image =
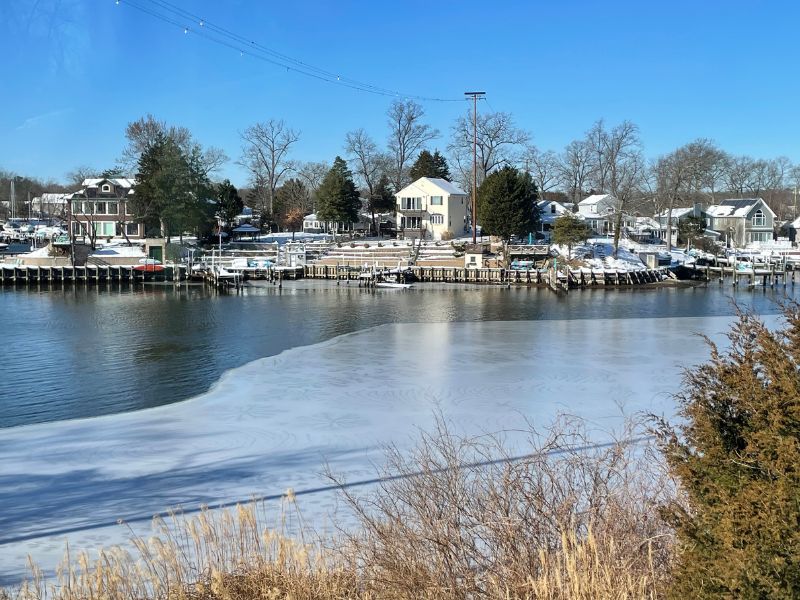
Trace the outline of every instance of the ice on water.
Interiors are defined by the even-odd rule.
[[[72,548],[95,548],[125,540],[129,530],[114,524],[118,518],[132,521],[137,531],[148,532],[148,517],[179,505],[187,508],[279,494],[290,487],[300,491],[329,485],[322,473],[325,465],[353,480],[373,478],[385,443],[411,444],[419,428],[429,429],[438,410],[464,432],[476,433],[513,429],[525,419],[545,426],[560,412],[589,418],[600,439],[621,421],[621,415],[647,411],[671,413],[681,367],[701,361],[708,353],[693,331],[715,334],[726,330],[730,318],[692,318],[395,324],[376,327],[256,361],[228,372],[208,393],[187,401],[138,412],[0,430],[0,584],[14,581],[24,570],[28,552],[49,569],[61,556],[67,538]],[[330,493],[300,497],[306,513],[321,517],[333,498]],[[92,402],[88,385],[86,402]]]

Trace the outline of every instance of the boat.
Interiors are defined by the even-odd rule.
[[[149,263],[147,264],[142,264],[134,266],[133,270],[140,272],[145,272],[149,273],[158,272],[163,272],[166,268],[160,264],[155,264]]]
[[[413,287],[413,284],[406,283],[384,282],[379,282],[375,284],[375,287],[393,289],[407,289]]]
[[[139,264],[133,267],[133,270],[140,272],[152,273],[165,271],[165,267],[158,260],[150,258],[143,258],[145,259],[140,259]]]

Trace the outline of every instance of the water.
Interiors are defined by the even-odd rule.
[[[409,291],[367,290],[321,282],[298,282],[285,287],[255,286],[242,295],[219,295],[199,287],[177,290],[169,286],[107,290],[72,288],[48,291],[1,290],[0,305],[4,375],[0,381],[0,507],[0,586],[14,584],[24,577],[28,554],[51,573],[63,554],[65,538],[73,551],[126,542],[131,530],[115,524],[120,517],[139,535],[150,535],[150,516],[177,506],[189,509],[279,496],[289,487],[300,495],[304,519],[318,527],[339,519],[337,497],[323,471],[329,468],[349,481],[371,482],[383,460],[384,444],[407,448],[422,430],[431,431],[437,413],[464,434],[503,431],[509,440],[529,423],[546,428],[559,413],[585,418],[593,440],[604,442],[626,414],[673,414],[681,368],[707,360],[708,350],[694,332],[717,336],[728,327],[733,309],[729,288],[597,290],[558,296],[547,290],[423,285]],[[775,313],[778,294],[760,289],[736,291],[736,300],[762,313]]]
[[[623,290],[587,290],[560,297],[545,289],[443,286],[422,286],[409,290],[366,290],[351,286],[309,281],[289,283],[281,290],[269,285],[255,285],[239,295],[221,294],[199,287],[150,286],[133,288],[0,289],[0,328],[3,376],[0,380],[0,428],[66,419],[83,418],[142,409],[184,400],[207,391],[225,371],[262,357],[275,355],[292,347],[308,345],[384,323],[577,319],[613,319],[733,315],[732,297],[762,313],[774,313],[784,290],[756,289],[750,291],[712,285],[707,288],[663,288]]]

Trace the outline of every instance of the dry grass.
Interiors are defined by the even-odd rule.
[[[463,438],[453,435],[443,423],[409,454],[392,448],[388,453],[387,478],[367,495],[357,496],[345,488],[341,494],[356,516],[356,526],[341,530],[337,536],[317,537],[303,529],[292,538],[281,524],[267,529],[263,505],[256,502],[230,510],[205,511],[194,517],[175,516],[165,521],[156,520],[156,534],[148,540],[135,537],[132,554],[116,549],[101,552],[97,560],[68,556],[55,582],[47,583],[34,567],[32,579],[6,596],[15,600],[134,599],[221,599],[466,598],[607,599],[661,598],[669,571],[671,535],[656,510],[673,488],[661,471],[661,463],[642,447],[621,442],[592,448],[580,422],[561,421],[547,433],[530,435],[529,454],[523,458],[509,456],[508,446],[501,437]],[[285,500],[283,515],[297,510],[291,493]],[[621,437],[628,438],[634,433],[627,429]]]

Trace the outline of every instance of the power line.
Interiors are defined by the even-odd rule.
[[[408,94],[356,80],[310,64],[262,45],[235,32],[215,24],[166,0],[115,0],[116,4],[124,4],[168,25],[183,30],[184,34],[192,33],[209,41],[248,56],[302,75],[333,84],[376,95],[430,102],[462,102],[463,98],[445,98]]]

